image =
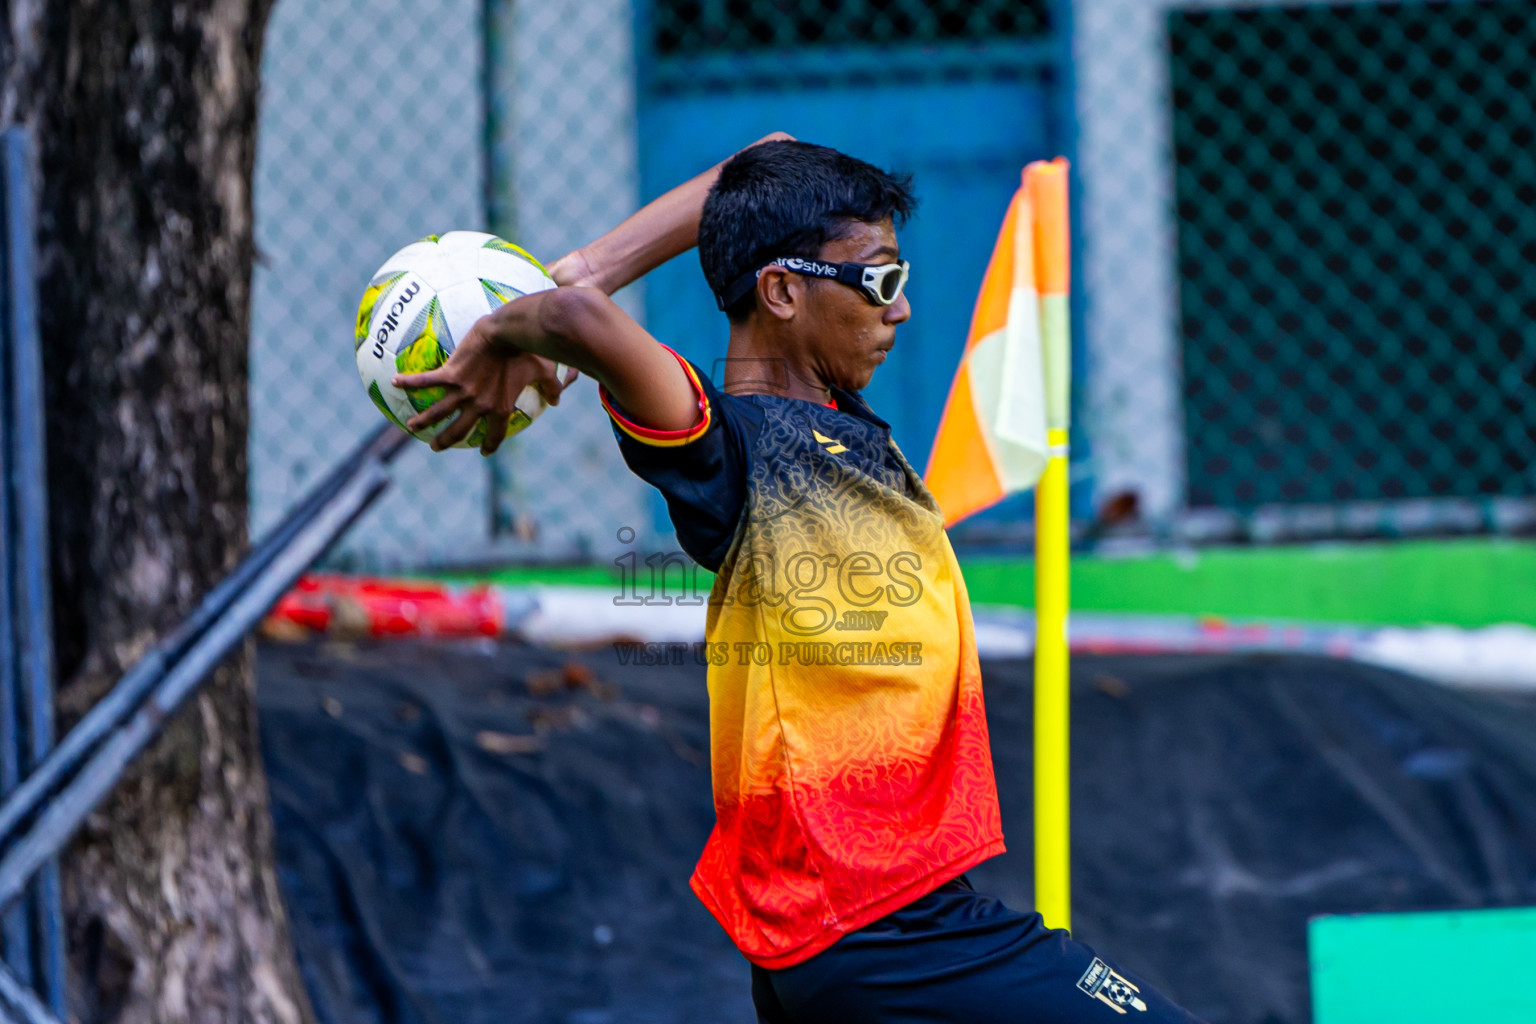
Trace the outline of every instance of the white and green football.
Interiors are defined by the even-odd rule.
[[[391,256],[371,278],[361,300],[356,319],[355,350],[358,369],[370,397],[385,416],[403,430],[408,419],[428,408],[444,394],[440,387],[406,391],[391,384],[394,375],[429,371],[443,365],[473,324],[501,304],[523,295],[556,287],[543,266],[524,250],[494,235],[469,231],[455,231],[414,241]],[[508,427],[508,437],[527,427],[547,406],[541,393],[531,385],[519,397]],[[485,436],[483,419],[458,447],[478,447]],[[427,442],[454,420],[450,419],[411,434]]]

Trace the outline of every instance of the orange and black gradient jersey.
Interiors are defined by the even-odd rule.
[[[692,887],[750,961],[770,970],[793,966],[1004,850],[969,600],[935,501],[890,438],[889,430],[856,393],[834,390],[835,407],[763,395],[722,395],[698,369],[679,357],[698,394],[700,421],[689,430],[664,432],[638,427],[603,393],[626,463],[664,494],[682,549],[716,575],[707,613],[712,781],[717,821],[692,879]]]

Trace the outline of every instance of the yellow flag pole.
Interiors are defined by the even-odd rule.
[[[1048,927],[1070,929],[1069,704],[1069,661],[1068,638],[1070,525],[1068,463],[1070,362],[1067,161],[1061,159],[1031,164],[1024,174],[1034,216],[1035,265],[1040,304],[1049,458],[1036,490],[1036,618],[1034,757],[1036,907]]]

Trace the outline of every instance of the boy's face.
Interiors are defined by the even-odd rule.
[[[911,307],[904,292],[891,306],[876,306],[857,288],[832,281],[807,279],[812,286],[807,288],[802,338],[807,354],[827,381],[850,391],[866,387],[894,344],[896,327],[911,316]],[[852,221],[846,237],[826,244],[819,255],[823,261],[863,263],[877,265],[897,262],[901,258],[895,230],[890,218],[876,224]]]

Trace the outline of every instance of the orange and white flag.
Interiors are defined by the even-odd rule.
[[[933,445],[925,480],[950,525],[1036,483],[1051,456],[1047,430],[1066,428],[1069,345],[1067,310],[1068,276],[1067,161],[1031,162],[1010,205],[982,283],[965,348]]]

